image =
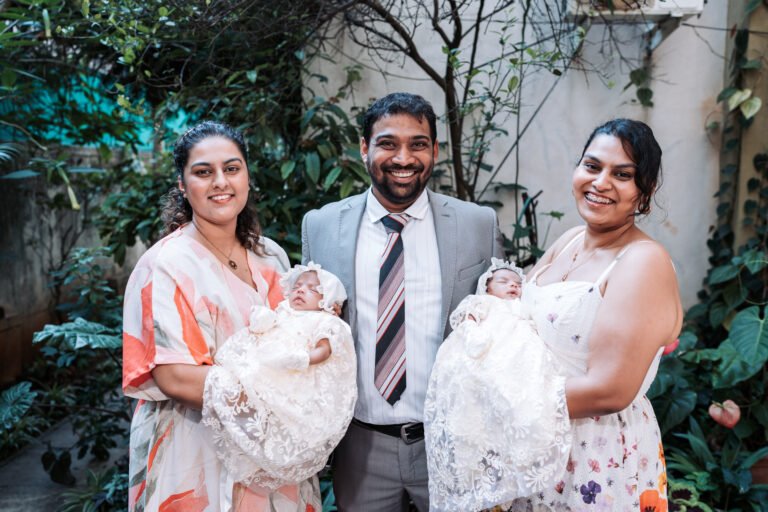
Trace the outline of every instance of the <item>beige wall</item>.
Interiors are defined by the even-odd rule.
[[[594,74],[571,70],[562,78],[520,142],[520,182],[534,192],[544,190],[538,206],[539,213],[554,210],[565,212],[565,218],[553,224],[546,246],[567,229],[580,223],[571,197],[570,173],[590,132],[596,125],[615,117],[630,117],[647,122],[653,129],[663,149],[664,182],[652,215],[640,225],[669,249],[678,272],[685,306],[693,305],[707,269],[707,248],[708,228],[715,220],[713,195],[718,185],[720,136],[708,137],[704,128],[709,121],[721,119],[715,99],[722,88],[726,32],[720,31],[678,27],[652,52],[654,107],[644,108],[632,102],[635,90],[622,91],[629,69],[621,66],[615,55],[607,59],[600,52],[604,28],[596,24],[588,32],[582,56],[585,60],[603,65],[603,73],[617,84],[610,89]],[[338,64],[333,66],[326,62],[318,65],[318,71],[331,79],[325,87],[330,92],[338,84],[345,66],[356,62],[363,65],[363,79],[350,103],[364,105],[370,98],[401,90],[418,93],[431,100],[438,114],[444,113],[441,91],[408,60],[384,67],[390,75],[383,78],[369,57],[348,39],[338,41]],[[525,124],[555,77],[547,72],[524,82],[521,120]],[[686,21],[701,26],[726,27],[728,2],[707,2],[701,16]],[[623,26],[616,30],[620,38],[629,41],[621,50],[631,57],[642,56],[641,26]],[[510,235],[514,215],[511,194],[505,193],[498,196],[488,195],[482,199],[498,199],[506,204],[498,213],[502,227]],[[420,49],[434,66],[442,70],[442,55],[439,45],[431,41],[426,30],[421,33]],[[511,136],[496,143],[488,163],[498,163],[514,140]],[[496,57],[495,36],[490,36],[481,46],[481,60]],[[515,160],[512,156],[495,180],[510,182],[514,180]],[[515,134],[515,118],[511,118],[506,128]],[[542,234],[549,220],[542,216],[539,220]],[[445,130],[441,128],[438,137],[444,139]]]

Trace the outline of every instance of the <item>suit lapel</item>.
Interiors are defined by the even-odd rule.
[[[438,247],[441,274],[442,304],[441,325],[445,326],[446,324],[451,303],[456,275],[457,249],[457,222],[455,210],[447,205],[445,198],[428,190],[429,198],[435,225],[435,230]]]
[[[339,269],[339,275],[345,287],[348,297],[348,320],[353,329],[352,333],[356,340],[356,300],[355,277],[356,250],[360,225],[365,209],[367,193],[363,193],[350,199],[339,212],[339,221],[337,237],[338,244],[338,257],[340,262]]]

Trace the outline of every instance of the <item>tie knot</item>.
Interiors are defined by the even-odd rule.
[[[388,234],[389,233],[400,233],[405,226],[409,219],[409,216],[406,214],[391,214],[382,218],[381,220]]]

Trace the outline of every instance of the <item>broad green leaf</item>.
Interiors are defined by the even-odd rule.
[[[510,92],[516,89],[519,83],[519,77],[517,76],[512,76],[509,81],[507,85],[507,88]]]
[[[752,95],[751,89],[744,89],[742,90],[738,90],[732,94],[730,96],[727,101],[728,110],[732,111],[735,109],[745,101]]]
[[[719,363],[715,370],[712,378],[713,388],[720,389],[730,387],[749,378],[762,369],[762,365],[755,365],[752,361],[746,360],[736,348],[729,337],[718,347],[717,352],[719,356]]]
[[[641,105],[649,107],[653,106],[652,96],[653,98],[653,92],[650,88],[646,87],[641,87],[636,90],[636,95]]]
[[[741,464],[741,468],[748,469],[752,467],[756,462],[765,457],[768,457],[768,445],[758,450],[753,453],[749,456],[744,459]]]
[[[723,475],[725,483],[731,484],[739,489],[739,493],[745,493],[749,488],[751,484],[751,474],[749,470],[743,469],[735,471],[727,468],[722,468]]]
[[[297,163],[293,160],[286,160],[281,166],[281,176],[283,180],[289,177],[293,172]]]
[[[707,282],[710,285],[719,284],[734,278],[739,274],[739,267],[730,263],[720,266],[714,267],[710,273]]]
[[[35,171],[29,170],[19,170],[2,176],[0,179],[24,179],[39,176],[40,173]]]
[[[301,121],[300,126],[300,130],[302,134],[311,121],[317,110],[315,106],[306,111]]]
[[[729,312],[729,308],[727,306],[724,302],[717,301],[712,303],[709,313],[709,322],[712,327],[718,327],[724,324]]]
[[[745,360],[749,361],[754,365],[763,366],[768,360],[768,323],[765,318],[760,318],[760,310],[758,306],[754,306],[738,312],[732,323],[729,338],[735,347]]]
[[[729,87],[727,88],[722,90],[719,94],[716,101],[719,102],[723,101],[729,98],[734,94],[740,90],[734,87]]]
[[[654,399],[654,406],[658,417],[662,420],[660,426],[662,433],[667,432],[685,420],[695,408],[697,395],[695,391],[688,389],[683,389],[673,388],[665,394]]]
[[[755,116],[762,106],[762,102],[761,98],[757,97],[751,97],[745,101],[740,104],[739,107],[745,119],[750,119]]]
[[[768,263],[768,256],[762,251],[752,249],[743,255],[744,264],[747,268],[751,274],[756,274],[765,267]]]
[[[729,283],[728,283],[723,291],[723,298],[727,306],[728,311],[733,310],[742,305],[748,294],[748,290],[739,280],[735,280]]]
[[[33,343],[49,342],[64,343],[71,348],[78,349],[85,347],[99,349],[103,348],[110,349],[120,348],[122,344],[120,333],[116,330],[94,322],[87,321],[78,317],[74,322],[70,322],[59,325],[48,324],[44,328],[33,335]]]
[[[323,184],[323,188],[327,191],[336,181],[342,171],[342,167],[334,167],[326,177]]]
[[[347,197],[351,192],[354,188],[355,182],[353,178],[349,176],[347,176],[342,183],[340,190],[340,196],[342,199]]]
[[[762,426],[768,430],[768,404],[764,403],[760,403],[762,404],[757,404],[752,407],[752,414],[756,421]]]
[[[31,406],[38,393],[31,390],[31,383],[23,381],[3,391],[0,395],[0,425],[3,429],[8,430],[12,429],[21,419]]]
[[[319,179],[320,169],[320,160],[319,155],[315,152],[311,152],[306,154],[305,159],[305,168],[307,175],[313,183],[317,183]]]

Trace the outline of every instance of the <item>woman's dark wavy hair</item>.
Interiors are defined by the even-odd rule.
[[[597,127],[589,137],[582,152],[582,157],[595,137],[599,135],[610,135],[616,137],[621,141],[623,149],[636,166],[635,182],[640,192],[637,215],[647,215],[651,210],[651,201],[656,191],[661,185],[662,180],[661,171],[661,161],[662,151],[649,126],[642,122],[623,118],[618,118]]]
[[[210,137],[221,137],[229,140],[237,146],[244,158],[247,167],[248,153],[243,134],[231,127],[223,123],[212,121],[203,121],[185,132],[174,144],[173,156],[176,173],[179,180],[184,184],[184,169],[188,162],[190,152],[194,146],[203,140]],[[164,234],[168,234],[178,229],[183,225],[192,221],[193,211],[190,204],[178,187],[173,187],[165,197],[161,217],[165,227]],[[248,201],[243,209],[237,216],[236,233],[237,240],[246,248],[262,254],[260,241],[261,227],[254,207]]]

